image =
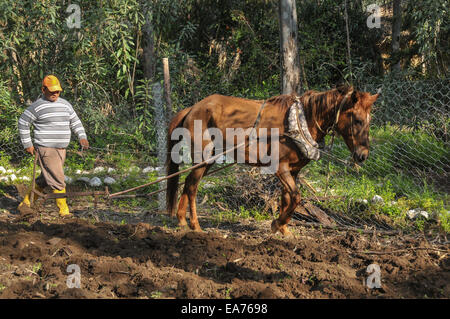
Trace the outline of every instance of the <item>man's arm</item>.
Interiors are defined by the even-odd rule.
[[[18,127],[20,139],[23,146],[29,154],[34,154],[34,149],[30,133],[30,125],[36,120],[36,116],[33,109],[35,109],[31,106],[24,111],[24,112],[19,119],[18,123]]]
[[[80,143],[84,149],[85,149],[89,148],[89,144],[85,130],[80,120],[75,111],[71,108],[72,113],[70,115],[70,127],[73,132],[77,135]]]

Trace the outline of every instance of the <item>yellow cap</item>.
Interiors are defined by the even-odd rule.
[[[59,80],[53,75],[47,75],[43,80],[43,84],[42,82],[43,87],[47,87],[49,91],[53,92],[56,91],[62,91]]]

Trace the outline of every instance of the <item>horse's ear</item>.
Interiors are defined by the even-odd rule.
[[[365,93],[362,97],[363,101],[362,102],[365,108],[372,108],[373,105],[377,99],[380,95],[379,93],[372,95],[369,93]]]
[[[369,99],[369,103],[367,103],[371,106],[373,105],[380,95],[380,93],[376,93],[378,94],[370,95],[368,101]]]

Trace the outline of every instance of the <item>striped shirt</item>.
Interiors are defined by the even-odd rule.
[[[24,112],[19,119],[18,123],[19,135],[24,148],[34,146],[30,135],[30,125],[34,125],[34,143],[39,146],[58,148],[66,148],[70,142],[71,134],[71,130],[77,135],[79,140],[87,138],[84,128],[81,122],[70,103],[63,98],[59,98],[54,102],[49,101],[42,97],[29,106]]]

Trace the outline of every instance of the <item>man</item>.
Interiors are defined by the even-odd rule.
[[[29,153],[38,157],[38,161],[41,168],[41,174],[36,180],[36,189],[42,192],[47,185],[53,190],[53,193],[65,193],[65,177],[63,169],[66,153],[66,148],[70,142],[71,134],[71,130],[76,134],[83,149],[90,148],[83,125],[69,102],[59,96],[62,90],[59,80],[54,75],[48,75],[43,79],[42,88],[43,95],[26,109],[19,119],[18,126],[20,138],[24,148]],[[59,215],[62,217],[68,217],[72,216],[66,202],[66,198],[57,198],[56,203],[59,209]],[[19,205],[19,211],[25,206],[30,207],[30,202],[31,190]],[[30,134],[30,127],[31,123],[34,127],[34,146]]]

